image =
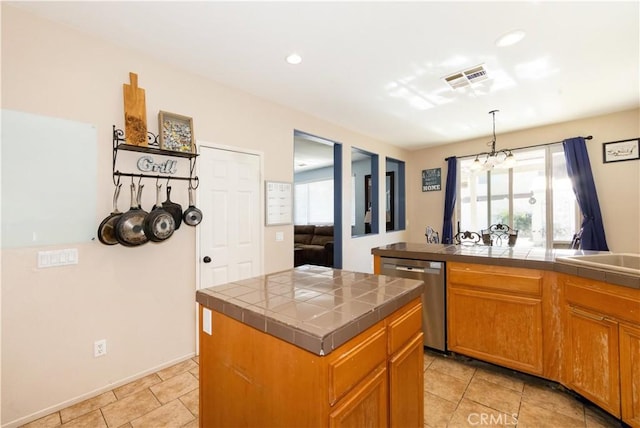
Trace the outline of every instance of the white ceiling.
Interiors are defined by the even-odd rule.
[[[495,132],[500,133],[624,110],[640,106],[640,1],[566,2],[204,2],[44,2],[13,2],[12,4],[154,57],[190,71],[390,143],[412,149],[491,135],[492,125],[489,110],[498,109]],[[442,77],[484,63],[489,79],[462,90],[451,90]],[[518,45],[500,48],[494,43],[502,34],[519,28],[528,34]],[[295,67],[286,63],[284,57],[293,52],[299,53],[304,61]]]

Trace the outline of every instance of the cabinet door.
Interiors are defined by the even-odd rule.
[[[424,362],[423,334],[419,333],[402,348],[389,359],[389,399],[390,405],[389,414],[391,427],[422,427],[424,423],[424,385],[423,381],[424,375],[423,368]]]
[[[634,427],[640,427],[640,327],[620,324],[620,378],[621,388],[622,418],[624,422]]]
[[[565,341],[567,348],[566,358],[567,382],[569,387],[617,417],[620,417],[620,400],[618,328],[617,322],[595,313],[571,306],[567,306],[566,313],[567,318]]]
[[[381,366],[354,388],[344,397],[338,403],[334,411],[329,414],[329,428],[345,427],[356,428],[375,428],[388,426],[387,399],[387,371],[385,365]]]
[[[448,346],[449,350],[518,370],[538,375],[543,373],[542,306],[542,302],[540,298],[507,295],[454,287],[448,287]]]

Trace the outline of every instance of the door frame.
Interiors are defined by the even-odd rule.
[[[248,149],[243,147],[233,146],[197,140],[196,142],[197,152],[202,156],[202,148],[235,152],[243,154],[258,156],[260,172],[259,175],[259,205],[258,209],[260,216],[258,228],[259,232],[258,236],[260,248],[260,274],[264,274],[264,268],[265,264],[264,255],[264,235],[265,231],[264,224],[265,219],[264,206],[264,152],[261,151]],[[197,229],[196,233],[195,248],[195,287],[196,291],[201,290],[201,276],[200,261],[202,257],[200,248],[201,236],[201,229]],[[199,356],[199,315],[198,304],[196,301],[195,308],[195,314],[196,322],[195,326],[196,334],[196,345],[195,354]],[[196,206],[198,205],[199,195],[198,189],[196,189],[194,197]],[[200,164],[196,162],[195,172],[197,177],[200,170]]]

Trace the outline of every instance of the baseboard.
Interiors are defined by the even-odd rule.
[[[65,401],[4,424],[1,428],[16,428],[23,425],[51,414],[78,403],[97,396],[101,394],[129,383],[148,375],[192,358],[196,356],[195,351],[188,354],[157,366],[143,371],[131,376],[109,384],[102,387]]]

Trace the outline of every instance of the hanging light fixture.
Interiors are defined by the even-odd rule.
[[[503,149],[496,151],[495,117],[495,113],[500,110],[493,110],[488,113],[493,115],[493,138],[491,142],[486,144],[491,146],[491,151],[479,153],[475,155],[475,159],[471,167],[472,170],[489,170],[495,167],[508,169],[515,167],[516,161],[511,149]]]

